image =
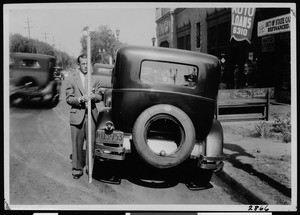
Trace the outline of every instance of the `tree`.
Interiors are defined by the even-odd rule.
[[[76,59],[71,57],[66,53],[65,52],[57,51],[56,56],[57,65],[64,68],[68,68],[73,67],[76,63]]]
[[[19,34],[13,34],[15,35],[10,35],[10,52],[16,52],[33,53],[37,53],[37,50],[34,43],[35,43],[34,40],[30,39],[28,39]]]
[[[62,66],[60,67],[68,68],[75,64],[75,59],[71,57],[66,53],[53,48],[52,46],[46,43],[33,39],[29,39],[19,34],[11,34],[10,37],[10,48],[9,46],[10,53],[16,52],[29,53],[47,54],[48,55],[55,56],[56,58],[57,65]]]
[[[111,29],[106,25],[104,26],[99,26],[97,30],[90,33],[91,43],[91,62],[92,64],[99,63],[104,63],[108,64],[109,62],[109,56],[114,57],[115,45],[117,41],[117,40]],[[86,53],[87,51],[87,44],[86,40],[87,38],[86,36],[82,36],[80,40],[82,47],[82,53]]]

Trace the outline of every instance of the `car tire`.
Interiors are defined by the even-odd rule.
[[[34,78],[29,76],[26,76],[21,79],[20,80],[16,85],[17,86],[24,86],[29,83],[32,83],[29,85],[34,86],[38,86],[38,83]]]
[[[184,172],[186,176],[185,177],[186,183],[190,188],[194,186],[196,186],[197,187],[193,189],[197,189],[208,188],[210,185],[210,181],[212,177],[214,170],[208,169],[199,168],[198,165],[198,159],[191,159],[186,162],[184,167],[186,172]]]
[[[53,87],[52,92],[51,98],[48,102],[48,106],[49,108],[53,108],[56,107],[59,102],[59,90],[57,88],[57,83],[55,83]]]
[[[133,140],[134,145],[137,152],[143,159],[147,163],[157,168],[169,168],[177,166],[189,157],[193,149],[195,142],[195,129],[193,124],[191,120],[185,112],[174,106],[161,104],[152,106],[141,113],[137,119],[134,125],[132,134]],[[148,129],[155,119],[165,117],[172,120],[177,123],[180,128],[181,134],[180,138],[180,142],[175,152],[169,155],[160,155],[151,150],[147,143],[147,135]]]
[[[200,186],[208,186],[210,181],[213,174],[213,170],[207,169],[197,169],[196,172],[196,176],[194,180],[195,184],[198,184]]]

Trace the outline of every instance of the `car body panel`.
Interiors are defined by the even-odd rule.
[[[190,117],[195,126],[198,139],[203,139],[209,132],[214,115],[218,87],[220,76],[220,69],[219,60],[215,57],[210,55],[188,51],[173,49],[132,46],[130,47],[124,47],[119,49],[117,55],[117,59],[113,74],[112,82],[113,86],[112,95],[112,116],[115,123],[116,129],[124,130],[126,132],[130,132],[136,119],[141,113],[145,109],[156,104],[170,104],[180,108]],[[145,83],[140,79],[142,63],[148,61],[177,65],[180,69],[184,65],[197,68],[198,74],[197,84],[193,87],[187,87],[174,85],[169,85],[157,83],[151,84]]]
[[[146,109],[162,104],[166,107],[175,107],[185,113],[183,118],[179,120],[181,124],[186,120],[191,119],[192,125],[195,129],[195,138],[192,150],[188,152],[190,159],[198,159],[198,167],[204,169],[213,170],[222,168],[224,158],[223,153],[223,131],[221,125],[214,117],[219,83],[221,74],[219,59],[211,55],[196,52],[166,48],[134,46],[122,46],[117,53],[116,63],[112,69],[111,84],[111,89],[106,89],[104,95],[104,102],[106,107],[99,112],[96,139],[96,147],[97,151],[96,155],[106,159],[121,160],[125,159],[125,153],[130,153],[134,143],[139,142],[133,136],[138,134],[133,132],[137,120]],[[112,132],[123,132],[124,136],[124,140],[122,144],[116,142],[116,149],[112,149],[110,145],[105,145],[102,139],[103,131],[113,134]],[[107,123],[113,123],[114,131],[109,131]],[[98,75],[102,77],[109,77],[101,71]],[[99,65],[98,72],[100,68],[107,69],[107,66]],[[165,74],[170,75],[169,79],[164,76]],[[165,141],[161,137],[160,141]],[[162,108],[160,112],[164,112]]]

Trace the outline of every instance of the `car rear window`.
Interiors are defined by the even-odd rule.
[[[140,78],[142,82],[149,84],[155,84],[172,85],[188,87],[195,87],[198,79],[198,70],[196,66],[187,65],[167,62],[149,61],[143,61],[141,68],[141,74]]]
[[[37,60],[25,59],[21,59],[19,65],[21,66],[19,67],[28,68],[41,68],[41,67],[38,61]]]

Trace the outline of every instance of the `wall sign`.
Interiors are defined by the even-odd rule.
[[[290,25],[291,19],[290,14],[286,14],[286,15],[279,16],[269,19],[258,22],[258,37],[267,35],[285,32],[290,31]]]
[[[230,41],[233,38],[238,41],[241,41],[246,40],[250,43],[251,39],[253,26],[255,13],[255,8],[232,8],[231,11],[231,37]]]

